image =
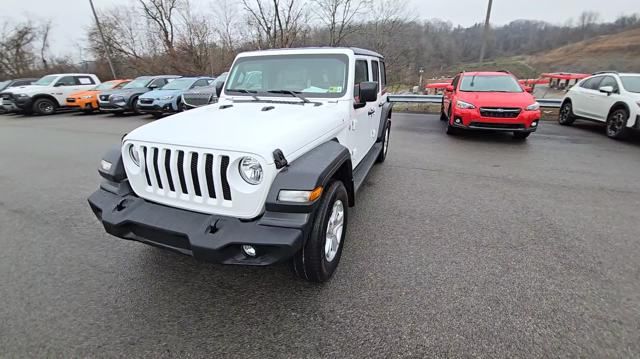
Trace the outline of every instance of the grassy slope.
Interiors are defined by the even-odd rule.
[[[508,70],[520,78],[536,78],[540,73],[556,71],[589,73],[604,70],[610,70],[640,72],[640,28],[615,34],[601,36],[572,44],[530,56],[520,56],[496,59],[488,62],[459,64],[443,72],[447,74],[454,74],[461,71],[484,70]]]

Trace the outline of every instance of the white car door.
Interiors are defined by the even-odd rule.
[[[372,118],[377,110],[377,103],[369,102],[358,108],[354,108],[352,113],[350,127],[349,127],[352,161],[354,167],[358,165],[364,157],[371,146],[372,140],[370,135]],[[355,86],[359,86],[360,83],[370,81],[370,68],[368,59],[364,57],[356,57],[355,68]]]
[[[620,86],[617,81],[613,76],[604,76],[601,82],[599,83],[597,91],[595,91],[587,105],[588,110],[591,115],[591,118],[602,121],[606,121],[610,109],[617,101],[621,99],[620,90]],[[604,87],[611,87],[614,91],[611,93],[604,93],[599,90]]]
[[[387,101],[387,95],[385,86],[382,80],[384,76],[382,72],[384,71],[382,62],[377,59],[373,59],[370,61],[371,67],[371,75],[372,81],[378,83],[378,98],[374,107],[375,112],[370,121],[370,138],[369,145],[373,146],[377,138],[380,125],[380,117],[382,114],[382,109]]]

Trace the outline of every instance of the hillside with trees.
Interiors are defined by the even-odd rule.
[[[415,80],[418,69],[424,68],[429,75],[443,74],[477,61],[481,46],[482,24],[464,28],[445,21],[416,19],[403,0],[222,0],[210,3],[208,7],[197,8],[187,0],[136,0],[127,5],[100,9],[99,14],[106,40],[104,44],[95,26],[86,29],[86,49],[95,60],[90,64],[78,65],[71,62],[71,57],[55,58],[48,55],[50,22],[39,23],[33,22],[0,24],[0,78],[42,74],[48,72],[89,67],[103,78],[111,78],[105,48],[112,54],[118,76],[125,77],[154,73],[199,74],[217,74],[226,70],[237,53],[246,50],[306,46],[354,46],[372,49],[382,53],[387,57],[390,82],[405,83]],[[625,15],[610,23],[601,22],[597,13],[585,12],[561,25],[551,24],[543,21],[517,20],[503,26],[492,26],[486,57],[488,64],[505,59],[530,66],[531,71],[592,69],[598,63],[573,58],[577,54],[588,57],[597,57],[607,69],[633,70],[640,71],[640,57],[626,56],[629,51],[637,51],[638,39],[632,35],[619,37],[614,34],[631,33],[640,28],[640,18],[636,15]],[[583,47],[592,39],[602,44],[588,52]],[[618,50],[615,54],[606,50],[606,44],[614,40]]]

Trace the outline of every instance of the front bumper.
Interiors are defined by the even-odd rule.
[[[234,218],[199,213],[165,206],[147,201],[135,195],[126,180],[121,185],[107,181],[88,200],[91,208],[108,233],[120,238],[137,241],[192,256],[199,260],[216,263],[244,265],[265,266],[284,261],[292,257],[302,246],[312,218],[311,213],[281,213],[273,214],[265,213],[261,218],[250,221],[244,221]],[[253,245],[257,252],[257,257],[249,257],[242,252],[241,245]]]
[[[125,103],[117,103],[119,104],[109,102],[101,101],[99,101],[99,107],[100,111],[111,112],[123,112],[129,110],[129,106]]]
[[[17,107],[22,110],[28,110],[32,109],[33,101],[31,97],[26,97],[22,96],[24,97],[14,97],[14,102]]]
[[[151,103],[144,103],[138,102],[138,108],[141,112],[148,113],[156,113],[160,114],[165,113],[173,113],[177,112],[170,101],[165,103],[156,100]]]
[[[471,130],[487,130],[498,131],[521,132],[535,132],[539,126],[541,115],[540,111],[523,111],[519,113],[517,117],[511,118],[506,118],[486,117],[481,115],[479,109],[462,110],[464,109],[456,109],[449,123],[454,127]],[[531,126],[535,122],[537,126]]]
[[[97,100],[93,99],[79,99],[75,98],[77,99],[66,99],[65,106],[71,108],[75,109],[88,110],[93,110],[98,109],[99,106]]]

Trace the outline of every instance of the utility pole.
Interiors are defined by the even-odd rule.
[[[89,0],[90,4],[96,23],[99,32],[101,36],[104,48],[107,56],[107,60],[113,77],[113,79],[117,79],[117,77],[113,64],[109,47],[108,46],[100,23],[93,3],[93,0]]]
[[[481,48],[480,57],[479,61],[480,63],[484,61],[485,54],[486,48],[488,42],[490,27],[490,20],[493,0],[489,0],[488,3],[488,8],[487,10],[485,24],[484,29],[483,40]]]

